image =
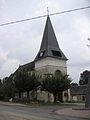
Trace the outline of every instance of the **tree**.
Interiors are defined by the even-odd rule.
[[[35,90],[40,84],[39,80],[38,82],[39,77],[34,71],[32,72],[27,73],[27,78],[25,82],[25,88],[24,88],[26,92],[27,90],[27,98],[29,98],[29,91]]]
[[[27,91],[27,98],[29,98],[29,92],[35,89],[39,86],[40,82],[38,82],[38,76],[34,73],[36,72],[28,72],[24,71],[21,71],[17,72],[14,78],[15,82],[15,86],[18,90],[19,94],[20,99],[21,98],[21,94],[22,92]]]
[[[78,84],[76,83],[71,83],[71,86],[78,86]]]
[[[27,79],[27,75],[26,72],[22,71],[18,71],[14,76],[15,87],[16,87],[19,93],[19,98],[21,98],[21,93],[24,92],[25,87],[25,83]]]
[[[84,71],[82,71],[84,72],[80,74],[80,77],[79,84],[82,85],[88,84],[88,80],[90,72],[90,71],[86,70]]]
[[[68,75],[64,75],[60,72],[56,72],[55,75],[48,75],[50,74],[45,75],[45,76],[42,81],[42,89],[49,92],[53,94],[54,98],[54,102],[56,102],[60,97],[62,102],[62,92],[66,90],[70,87],[70,83],[71,81],[69,77],[68,79]]]
[[[0,100],[4,99],[3,98],[2,89],[1,90],[2,86],[2,83],[0,78]]]
[[[15,86],[12,79],[12,76],[8,77],[5,77],[3,80],[3,84],[1,86],[1,90],[0,88],[1,92],[1,93],[4,98],[4,99],[9,100],[10,98],[14,98],[14,94]]]
[[[1,78],[0,80],[0,87],[2,85]]]

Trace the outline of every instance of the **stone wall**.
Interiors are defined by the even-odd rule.
[[[35,70],[38,72],[43,73],[41,74],[45,73],[43,74],[49,73],[53,73],[54,74],[56,70],[60,70],[62,73],[66,74],[67,72],[67,68],[66,61],[64,60],[54,58],[48,57],[46,58],[45,58],[35,62]]]

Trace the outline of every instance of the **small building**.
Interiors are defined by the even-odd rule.
[[[68,88],[68,90],[63,92],[63,100],[65,101],[78,102],[85,102],[86,98],[87,85],[82,85],[78,86],[71,86],[69,90]]]

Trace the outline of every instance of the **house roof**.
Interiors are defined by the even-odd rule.
[[[57,40],[53,27],[49,16],[47,16],[47,19],[45,27],[43,36],[41,46],[39,51],[35,59],[36,60],[38,60],[45,57],[58,57],[56,58],[67,60],[66,56],[64,54],[59,47],[59,45],[57,41]]]
[[[70,90],[70,94],[73,95],[86,95],[87,89],[87,85],[82,85],[78,86],[71,86]]]

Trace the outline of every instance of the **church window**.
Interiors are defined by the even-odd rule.
[[[59,70],[56,70],[55,73],[56,76],[59,76],[63,73]]]
[[[56,51],[52,50],[53,56],[62,57],[61,53],[58,51]]]

